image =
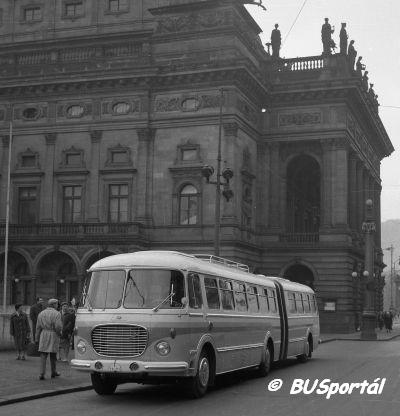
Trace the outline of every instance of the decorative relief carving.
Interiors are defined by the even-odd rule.
[[[314,112],[312,113],[301,113],[279,114],[279,126],[282,127],[295,125],[294,126],[312,125],[317,124],[321,124],[322,120],[321,112]]]
[[[71,103],[57,104],[57,118],[78,119],[93,115],[93,107],[92,103],[88,102],[69,102]]]
[[[140,111],[140,99],[136,98],[122,98],[120,99],[115,99],[107,101],[103,101],[101,107],[101,113],[103,117],[107,115],[112,116],[124,116],[132,114]]]
[[[191,111],[195,111],[208,108],[214,108],[219,107],[220,103],[220,95],[202,95],[200,96],[193,96],[164,97],[156,99],[155,104],[155,111],[158,112],[183,111],[187,112]],[[189,100],[193,101],[190,103],[186,102]]]
[[[173,33],[185,31],[191,31],[204,30],[228,25],[232,23],[233,14],[229,11],[218,11],[214,12],[206,12],[192,13],[188,15],[172,16],[161,19],[158,23],[157,32],[158,34],[169,33]]]
[[[240,111],[245,117],[248,120],[254,124],[256,124],[258,121],[257,113],[254,108],[251,107],[246,101],[242,100],[238,100],[237,104]]]
[[[47,118],[48,109],[46,105],[28,104],[22,107],[15,107],[13,111],[14,116],[14,120],[20,120],[26,122],[31,122],[36,121],[40,119]]]

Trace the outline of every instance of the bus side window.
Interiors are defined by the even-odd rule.
[[[205,277],[204,279],[204,283],[206,295],[208,306],[208,308],[213,309],[220,309],[220,303],[218,290],[217,281],[216,279],[212,278]]]
[[[294,292],[287,292],[288,298],[288,309],[289,313],[294,314],[296,313],[296,307],[295,296]]]
[[[269,312],[269,305],[268,294],[267,289],[263,288],[261,290],[260,288],[259,296],[258,294],[259,300],[260,310],[263,312]]]
[[[312,312],[315,313],[317,312],[317,304],[316,300],[315,295],[312,295],[311,304]]]
[[[300,293],[295,293],[296,304],[296,308],[298,313],[303,314],[304,312],[304,310],[301,295]]]
[[[198,309],[202,308],[203,304],[201,290],[200,279],[198,275],[196,274],[190,273],[188,277],[188,285],[189,303],[189,307],[191,308]]]
[[[258,312],[259,310],[258,296],[257,289],[255,286],[251,286],[249,287],[248,288],[247,296],[248,300],[249,310],[251,312]]]
[[[277,310],[276,291],[273,289],[268,289],[269,297],[269,301],[270,311],[274,313],[278,312],[277,311]]]
[[[303,293],[302,295],[301,293],[302,299],[304,310],[305,313],[309,314],[311,309],[310,306],[309,299],[309,295]]]
[[[235,298],[236,310],[239,311],[247,311],[246,289],[244,284],[236,283],[235,281],[234,285],[235,289]]]
[[[219,279],[219,283],[221,295],[222,308],[226,310],[234,310],[235,308],[233,292],[232,282],[221,279]]]

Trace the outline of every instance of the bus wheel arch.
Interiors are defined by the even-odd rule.
[[[215,378],[216,361],[215,352],[213,347],[210,343],[206,342],[202,347],[197,361],[196,368],[196,374],[189,381],[186,386],[189,397],[194,398],[201,398],[206,394],[208,387],[214,384]]]
[[[264,348],[262,356],[262,360],[259,366],[258,367],[257,372],[260,377],[264,377],[268,375],[271,369],[273,361],[274,361],[274,347],[273,342],[271,337],[268,337],[268,339],[264,346]]]
[[[305,344],[305,348],[304,353],[298,356],[297,357],[300,362],[304,363],[311,359],[314,345],[313,347],[313,337],[311,332],[309,332],[306,343]]]

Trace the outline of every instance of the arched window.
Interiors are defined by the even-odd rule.
[[[198,224],[198,192],[196,188],[192,185],[185,185],[182,189],[179,195],[179,224],[183,225]]]

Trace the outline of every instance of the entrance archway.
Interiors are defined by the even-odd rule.
[[[310,268],[302,264],[295,264],[286,269],[283,277],[295,282],[297,282],[308,286],[314,290],[314,274]]]

